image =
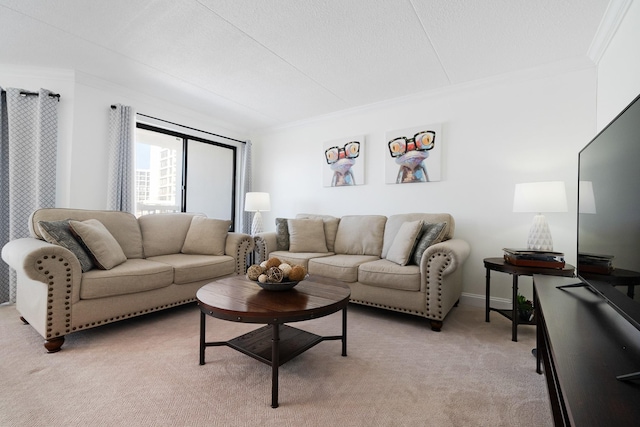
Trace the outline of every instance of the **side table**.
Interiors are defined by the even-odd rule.
[[[518,324],[536,325],[535,321],[519,322],[517,310],[518,280],[519,276],[532,276],[535,274],[570,277],[574,277],[574,266],[566,263],[563,269],[517,266],[505,262],[504,258],[497,257],[483,259],[486,270],[486,292],[485,315],[485,321],[490,323],[490,311],[495,311],[512,321],[512,341],[517,341],[517,328]],[[506,273],[512,275],[512,309],[499,309],[490,307],[490,274],[491,270]]]

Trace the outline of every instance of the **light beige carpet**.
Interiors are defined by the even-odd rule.
[[[280,368],[280,408],[270,408],[270,367],[227,347],[208,347],[204,367],[198,364],[199,309],[191,305],[69,335],[61,353],[46,354],[41,337],[29,326],[21,324],[14,306],[0,306],[0,425],[7,426],[316,426],[538,426],[553,425],[544,376],[536,374],[531,350],[535,345],[535,327],[520,327],[519,342],[511,342],[510,322],[493,312],[490,323],[485,323],[483,309],[465,306],[454,308],[445,321],[442,333],[432,332],[424,319],[351,304],[348,310],[348,357],[340,356],[340,341],[325,341]],[[208,318],[207,341],[228,339],[256,327]],[[341,325],[340,313],[294,325],[319,334],[339,334]]]

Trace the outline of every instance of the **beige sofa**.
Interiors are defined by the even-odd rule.
[[[460,299],[462,288],[462,267],[470,252],[470,247],[466,241],[454,238],[455,223],[453,217],[448,214],[408,213],[387,217],[379,215],[354,215],[337,218],[330,216],[299,214],[293,219],[276,218],[276,232],[259,233],[255,238],[258,261],[274,257],[286,262],[306,266],[309,274],[325,276],[346,282],[351,287],[351,302],[417,315],[429,319],[433,330],[439,331],[447,314]]]
[[[17,296],[16,306],[23,319],[45,338],[45,346],[49,352],[57,352],[64,342],[65,335],[81,330],[195,301],[196,290],[213,279],[245,273],[247,256],[254,248],[253,238],[246,234],[228,232],[230,221],[210,219],[203,216],[185,213],[147,215],[137,218],[131,214],[117,211],[97,211],[53,208],[36,210],[31,216],[29,222],[31,237],[13,240],[2,248],[2,259],[17,271]]]

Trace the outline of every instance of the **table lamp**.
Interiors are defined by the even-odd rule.
[[[251,234],[255,235],[263,231],[263,223],[261,215],[261,211],[270,211],[270,197],[269,193],[263,192],[247,192],[245,196],[245,203],[244,210],[248,212],[255,212],[252,223]]]
[[[541,182],[516,184],[515,189],[513,208],[513,212],[530,212],[537,213],[534,217],[527,241],[527,249],[534,250],[553,251],[553,243],[548,223],[542,212],[567,212],[568,208],[567,203],[565,185],[563,181],[554,181],[552,182]]]

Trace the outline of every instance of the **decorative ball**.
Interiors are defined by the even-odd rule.
[[[282,271],[284,278],[288,278],[292,268],[291,265],[290,265],[286,263],[283,263],[278,266],[278,268]]]
[[[277,267],[282,263],[278,258],[274,257],[273,258],[269,258],[266,263],[266,268],[269,269],[273,267]]]
[[[264,273],[264,269],[259,265],[253,265],[248,268],[247,273],[247,277],[248,279],[253,281],[257,280],[259,276],[263,273]]]
[[[268,269],[266,273],[267,277],[267,281],[271,283],[279,283],[283,280],[283,275],[282,270],[281,270],[277,267],[272,267]]]
[[[262,261],[260,264],[261,267],[266,270],[267,261],[265,260],[266,261]]]
[[[262,274],[258,277],[258,281],[261,283],[266,283],[268,278],[266,274]]]
[[[306,271],[304,267],[297,265],[292,267],[290,272],[289,275],[289,279],[292,281],[299,281],[303,280],[306,274]]]

